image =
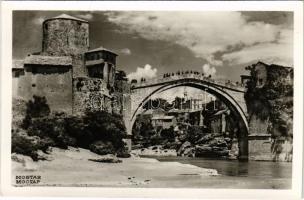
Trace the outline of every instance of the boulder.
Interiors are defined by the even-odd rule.
[[[222,156],[226,157],[229,156],[229,152],[228,149],[223,149],[225,150],[215,151],[214,150],[215,155],[219,157],[224,157]]]
[[[115,153],[115,150],[111,142],[95,141],[97,142],[95,142],[89,146],[89,149],[93,152],[100,155],[113,154]]]
[[[230,143],[231,142],[231,138],[227,137],[223,139],[227,142],[225,143]]]
[[[141,144],[134,144],[133,146],[132,144],[132,149],[139,149],[143,148],[143,145]]]
[[[37,151],[40,150],[46,152],[50,146],[54,145],[54,141],[51,139],[47,137],[43,138],[41,138],[37,136],[30,136],[23,130],[19,129],[13,132],[12,133],[12,153],[16,153],[26,155],[31,157],[34,161],[38,161],[41,157],[39,157]]]
[[[179,141],[175,141],[177,142],[168,142],[163,146],[165,150],[166,149],[178,149],[181,145],[182,143]]]
[[[195,148],[195,157],[199,157],[208,156],[212,155],[212,147],[211,147],[207,145],[196,145]]]
[[[131,154],[126,150],[121,150],[117,152],[117,157],[120,158],[127,158],[131,157]]]
[[[190,148],[191,147],[191,143],[188,141],[187,141],[183,143],[177,152],[177,155],[182,155],[182,154],[185,150],[186,148]]]
[[[213,139],[214,137],[214,135],[212,134],[208,134],[204,136],[198,140],[197,140],[196,144],[203,144]]]
[[[232,138],[231,144],[232,142],[231,147],[231,148],[229,152],[229,159],[237,159],[239,153],[238,142],[238,141],[235,137],[233,140]]]
[[[208,142],[210,146],[211,146],[226,147],[227,145],[227,144],[224,138],[222,137],[215,137],[214,139]]]
[[[185,134],[183,134],[179,136],[178,139],[178,140],[182,142],[186,141],[187,137],[187,135]]]
[[[211,147],[208,145],[196,145],[195,147],[195,151],[198,152],[208,152],[212,151],[212,147]]]
[[[216,150],[214,149],[225,150],[229,148],[226,146],[212,146],[213,149]]]
[[[22,155],[20,154],[12,153],[11,156],[12,161],[16,162],[21,164],[23,168],[24,169],[28,171],[34,171],[38,169],[38,167],[37,162],[33,161],[33,159],[29,156]]]
[[[105,163],[119,163],[123,162],[116,157],[112,155],[106,155],[108,156],[104,156],[97,158],[87,159],[90,161]]]
[[[189,147],[187,148],[186,148],[182,154],[183,157],[195,157],[195,148],[193,147]]]

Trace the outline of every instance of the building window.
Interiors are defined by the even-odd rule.
[[[94,60],[94,54],[90,54],[89,59],[90,60]]]
[[[32,73],[34,74],[38,73],[38,71],[37,67],[33,66],[32,69]]]
[[[100,64],[102,65],[96,65],[88,67],[89,76],[91,77],[98,78],[104,78],[103,69],[104,71],[104,64]]]

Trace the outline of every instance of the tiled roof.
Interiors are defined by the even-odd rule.
[[[27,57],[26,57],[24,61],[24,64],[29,64],[46,65],[50,65],[65,66],[72,65],[72,58],[68,56],[49,56],[35,55],[31,55]]]
[[[89,60],[85,62],[85,65],[88,66],[96,65],[104,63],[104,60],[102,59],[98,59],[100,60]]]
[[[47,20],[56,19],[69,19],[78,21],[87,22],[88,22],[88,21],[78,18],[65,14],[60,14],[62,15],[58,15],[58,16],[47,19]]]
[[[23,69],[24,67],[23,68],[24,62],[24,60],[13,60],[13,64],[12,68],[15,69]]]
[[[85,53],[87,53],[99,51],[105,51],[110,52],[116,55],[118,55],[112,51],[101,46],[102,47],[100,47],[93,49],[90,50]]]

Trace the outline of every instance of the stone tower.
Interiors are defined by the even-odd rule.
[[[43,22],[43,30],[42,53],[43,55],[54,56],[67,56],[81,54],[89,49],[89,22],[82,19],[80,19],[64,14],[61,15],[48,19]]]

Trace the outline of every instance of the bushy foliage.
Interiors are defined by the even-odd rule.
[[[160,136],[164,139],[165,139],[171,142],[172,141],[174,141],[175,137],[174,131],[174,127],[172,125],[170,128],[161,130]]]
[[[195,143],[201,138],[205,135],[203,131],[203,127],[197,126],[190,126],[187,132],[189,133],[187,133],[188,137],[188,141],[192,143],[193,144]]]
[[[111,142],[108,142],[98,141],[96,142],[95,142],[89,145],[89,149],[93,152],[100,155],[113,154],[115,151],[115,149]]]
[[[31,119],[34,118],[45,117],[49,115],[50,114],[50,110],[49,106],[45,97],[42,97],[34,95],[33,98],[33,100],[28,101],[26,104],[26,115],[24,119],[22,124],[22,128],[27,129],[31,124]]]
[[[77,138],[77,145],[81,147],[88,148],[94,141],[98,141],[111,142],[116,150],[124,147],[124,143],[122,140],[126,134],[126,130],[121,116],[116,114],[110,114],[104,111],[98,111],[96,112],[88,112],[85,116],[81,117],[71,117],[66,119],[66,126],[67,134],[73,137]]]
[[[35,160],[37,160],[37,150],[47,151],[48,147],[52,146],[66,149],[68,146],[83,147],[81,148],[93,149],[92,144],[96,147],[102,143],[113,146],[114,152],[118,152],[122,155],[125,151],[125,146],[123,139],[127,133],[121,116],[116,114],[111,114],[104,111],[88,112],[83,116],[68,116],[58,113],[50,115],[50,111],[45,98],[34,96],[34,101],[29,101],[27,104],[26,115],[23,121],[23,130],[17,130],[12,132],[12,152],[18,153],[30,156]],[[96,149],[95,147],[96,153],[98,153]]]
[[[30,156],[34,161],[38,161],[38,155],[37,151],[40,150],[44,152],[46,152],[49,146],[52,145],[53,141],[49,138],[41,139],[40,137],[36,136],[28,136],[28,135],[25,131],[21,130],[17,129],[19,130],[13,130],[12,133],[12,145],[11,147],[12,153],[17,153]]]
[[[292,80],[289,79],[287,77],[293,78],[293,71],[290,71],[290,69],[279,66],[272,65],[267,67],[267,80],[262,88],[256,87],[257,82],[257,78],[255,67],[249,67],[252,79],[248,81],[246,86],[247,90],[244,96],[245,98],[248,110],[249,116],[256,115],[259,119],[264,120],[269,119],[271,123],[269,127],[269,133],[273,134],[273,129],[275,126],[282,136],[290,133],[292,128],[291,124],[293,116],[292,112],[293,108],[293,85]]]
[[[27,130],[28,134],[31,136],[37,136],[44,139],[48,139],[48,138],[53,141],[51,145],[51,146],[55,146],[60,148],[67,149],[68,146],[76,146],[76,139],[72,137],[68,134],[67,133],[65,129],[65,123],[64,119],[52,116],[47,117],[34,119],[33,118],[31,125]]]

